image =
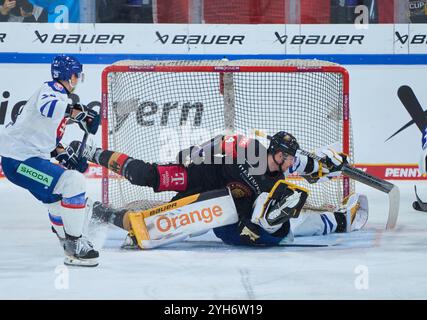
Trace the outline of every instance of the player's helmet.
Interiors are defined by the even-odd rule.
[[[281,151],[287,154],[294,156],[299,148],[299,144],[294,136],[284,131],[280,131],[273,135],[270,140],[270,144],[267,152],[274,155],[276,152]]]
[[[72,56],[62,55],[57,55],[54,59],[51,65],[51,75],[54,80],[63,80],[67,81],[71,79],[72,75],[75,74],[79,77],[83,70],[83,66],[81,64],[76,58]]]

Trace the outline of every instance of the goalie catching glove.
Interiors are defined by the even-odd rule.
[[[279,180],[269,193],[264,192],[259,195],[254,204],[252,215],[251,222],[258,225],[271,234],[279,230],[282,225],[291,218],[296,218],[300,215],[301,210],[307,199],[308,195],[308,191],[305,189],[287,182],[284,180]]]

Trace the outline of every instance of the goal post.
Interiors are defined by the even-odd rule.
[[[281,130],[287,131],[295,136],[303,149],[312,151],[324,145],[336,143],[341,150],[349,155],[350,163],[353,159],[353,146],[350,122],[349,97],[349,76],[347,70],[338,64],[317,60],[259,60],[135,61],[126,60],[118,62],[105,68],[102,74],[102,148],[126,153],[133,157],[150,162],[174,162],[179,150],[207,141],[218,134],[235,133],[253,136],[256,129],[271,135]],[[104,167],[102,185],[103,202],[113,206],[124,206],[143,200],[147,205],[170,200],[174,192],[154,193],[150,188],[131,185],[127,180],[108,172]],[[298,177],[291,177],[295,183],[309,189],[308,207],[320,210],[329,210],[339,205],[342,199],[354,189],[354,183],[349,178],[342,176],[330,181],[310,184]],[[258,138],[267,147],[268,141]]]

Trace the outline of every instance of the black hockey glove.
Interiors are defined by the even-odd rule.
[[[76,122],[82,130],[90,134],[95,135],[97,131],[101,121],[99,113],[92,109],[91,109],[84,105],[80,104],[75,104],[71,106],[70,105],[70,109],[69,113],[72,114],[75,109],[80,112],[73,117],[70,117],[71,121]]]
[[[58,153],[55,158],[62,165],[68,169],[72,170],[76,170],[82,173],[87,170],[88,166],[87,158],[84,157],[80,158],[78,156],[78,151],[80,143],[79,141],[73,141],[69,146],[65,147],[63,151]]]

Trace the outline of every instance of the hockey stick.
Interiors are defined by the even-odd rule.
[[[421,132],[422,134],[427,126],[427,119],[421,106],[416,96],[412,89],[408,86],[404,85],[398,89],[398,96],[402,103]]]
[[[87,132],[85,132],[83,138],[79,147],[77,155],[79,160],[81,160],[83,156],[83,152],[84,152],[88,137],[89,137],[89,133]]]
[[[343,174],[357,181],[367,185],[385,193],[389,194],[389,212],[386,227],[387,230],[392,229],[396,226],[398,216],[400,200],[400,193],[399,188],[395,185],[389,182],[379,178],[371,175],[348,164],[344,164],[341,170]],[[304,150],[300,149],[299,150],[300,153],[312,159],[320,162],[326,165],[326,159],[320,157],[314,154]],[[262,137],[266,137],[267,139],[271,140],[272,137],[263,133],[256,129],[255,134]]]
[[[414,186],[415,190],[415,193],[417,201],[413,202],[413,208],[418,211],[422,211],[427,212],[427,202],[423,202],[419,197],[417,192],[417,188],[418,187]]]

